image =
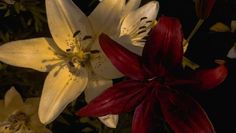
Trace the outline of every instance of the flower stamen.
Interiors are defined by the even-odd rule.
[[[25,113],[21,112],[17,112],[9,116],[7,120],[1,123],[0,124],[0,132],[15,132],[28,133],[32,133],[32,131],[29,126],[29,120],[30,122],[29,115],[28,117]]]

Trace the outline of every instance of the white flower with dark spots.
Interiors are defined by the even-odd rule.
[[[50,133],[52,132],[48,129],[39,121],[38,114],[39,98],[35,97],[36,98],[29,98],[24,101],[23,100],[21,96],[16,90],[13,86],[11,89],[10,89],[6,92],[4,100],[0,100],[0,133]]]
[[[156,1],[150,2],[138,9],[141,0],[130,0],[126,5],[126,0],[103,0],[88,17],[84,15],[82,11],[70,0],[46,0],[46,9],[49,27],[53,39],[49,38],[37,38],[10,42],[5,44],[0,47],[0,60],[8,64],[21,67],[30,68],[40,71],[49,73],[45,81],[40,102],[39,111],[39,117],[42,123],[47,124],[53,121],[64,109],[68,104],[74,100],[85,90],[85,96],[87,103],[107,88],[112,86],[112,79],[121,77],[122,75],[112,64],[103,52],[98,42],[98,38],[101,33],[105,33],[123,43],[125,47],[132,51],[139,53],[142,51],[142,47],[136,47],[144,44],[143,40],[147,35],[151,25],[155,20],[159,7]],[[118,119],[118,115],[110,115],[99,118],[103,123],[110,127],[116,127]]]

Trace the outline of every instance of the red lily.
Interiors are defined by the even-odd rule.
[[[195,0],[195,4],[196,14],[198,17],[198,18],[202,19],[206,19],[210,15],[211,11],[212,10],[215,3],[215,0]]]
[[[78,112],[77,115],[84,116],[103,116],[109,114],[117,114],[131,111],[135,108],[135,113],[133,117],[132,132],[135,133],[152,133],[156,130],[154,125],[158,123],[155,118],[157,108],[162,111],[165,120],[173,130],[176,133],[215,133],[214,129],[207,115],[199,104],[192,98],[175,89],[179,85],[197,85],[205,90],[216,87],[219,84],[224,80],[227,74],[227,70],[222,64],[216,68],[196,71],[193,77],[186,79],[177,77],[174,70],[181,70],[181,63],[183,55],[182,40],[183,36],[180,22],[173,18],[165,17],[161,17],[158,24],[151,33],[147,43],[144,48],[142,57],[139,56],[129,51],[112,40],[107,36],[103,34],[100,37],[100,45],[115,66],[125,75],[130,78],[128,80],[115,84],[113,87],[109,88],[103,93],[92,101]],[[211,77],[210,80],[205,78]]]
[[[193,30],[188,37],[186,41],[186,42],[190,42],[191,39],[194,35],[199,29],[204,22],[206,18],[207,19],[208,18],[215,3],[215,0],[195,0],[195,6],[196,14],[199,19]],[[185,45],[187,45],[186,43]]]

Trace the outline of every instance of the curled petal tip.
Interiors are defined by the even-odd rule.
[[[99,117],[99,120],[104,123],[107,127],[114,128],[116,128],[118,123],[118,115],[107,115],[105,116]]]
[[[201,90],[206,90],[215,88],[216,87],[223,82],[226,78],[228,74],[228,71],[225,65],[219,65],[218,67],[214,68],[206,69],[204,70],[200,70],[195,73],[193,78],[194,78],[199,81],[199,84],[195,86],[199,87],[197,88]]]

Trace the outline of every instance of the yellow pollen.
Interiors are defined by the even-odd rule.
[[[154,20],[151,25],[151,28],[155,27],[158,23],[160,21]]]
[[[86,55],[83,51],[80,51],[76,53],[76,56],[80,59],[84,59]]]

